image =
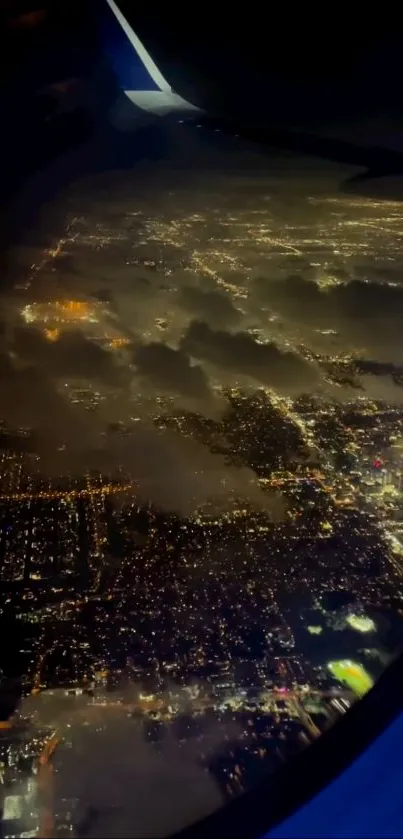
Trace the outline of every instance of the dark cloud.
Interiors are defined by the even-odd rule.
[[[327,301],[317,284],[297,274],[292,274],[281,280],[274,282],[260,276],[256,281],[256,290],[259,297],[283,315],[300,320],[301,318],[314,324],[326,314],[327,308]]]
[[[77,444],[78,439],[83,447],[90,445],[90,432],[84,416],[79,411],[73,410],[59,395],[55,389],[54,384],[40,369],[32,365],[25,366],[21,369],[16,368],[8,356],[0,353],[0,386],[4,395],[1,408],[1,419],[13,427],[27,426],[41,433],[38,442],[40,452],[46,451],[51,461],[54,454],[54,449],[66,441]]]
[[[162,343],[154,342],[149,344],[136,347],[133,356],[139,375],[156,387],[165,390],[169,390],[185,396],[207,398],[211,396],[206,375],[200,366],[191,364],[190,359],[185,350],[181,349],[176,350]]]
[[[205,291],[197,287],[187,286],[181,291],[178,300],[179,304],[185,309],[195,316],[207,322],[213,327],[224,326],[230,326],[239,322],[241,315],[237,310],[228,296],[216,291]]]
[[[371,359],[358,358],[355,356],[345,359],[318,362],[323,370],[327,380],[342,387],[364,391],[370,398],[381,398],[391,402],[403,402],[403,366],[394,364],[390,362],[381,362]]]
[[[118,385],[122,383],[123,371],[115,363],[111,354],[103,350],[99,345],[88,339],[78,330],[63,332],[57,341],[49,342],[38,329],[27,327],[19,327],[14,330],[14,349],[19,357],[36,365],[49,375],[55,377],[66,377],[94,379],[108,383]]]
[[[228,464],[224,456],[210,452],[203,444],[188,438],[184,438],[174,431],[160,431],[146,423],[138,422],[128,444],[126,440],[116,435],[103,456],[103,465],[111,472],[120,462],[135,478],[136,493],[143,499],[151,499],[158,507],[187,516],[192,514],[198,508],[208,502],[211,515],[231,507],[231,497],[246,499],[258,509],[266,512],[277,521],[285,516],[285,507],[282,498],[262,491],[252,470],[246,467],[236,467]]]
[[[316,369],[293,352],[283,352],[275,343],[261,344],[257,343],[250,335],[244,332],[232,333],[212,329],[205,323],[193,320],[181,342],[182,349],[191,355],[205,360],[216,365],[250,376],[267,385],[282,389],[292,387],[304,389],[317,383],[318,377]]]
[[[325,329],[329,328],[337,330],[341,336],[356,346],[361,346],[363,342],[369,350],[391,352],[401,344],[401,335],[403,328],[403,287],[395,284],[358,280],[331,286],[322,291],[315,282],[293,274],[283,280],[274,282],[260,278],[256,284],[258,295],[271,307],[285,317],[295,320],[299,325]]]
[[[398,386],[403,386],[403,367],[390,363],[383,363],[372,360],[357,359],[354,362],[355,369],[359,375],[366,375],[390,377]]]
[[[278,502],[260,489],[252,470],[229,466],[222,455],[212,454],[200,443],[182,437],[178,433],[158,430],[146,422],[137,422],[129,437],[117,435],[102,435],[113,408],[108,401],[97,414],[86,412],[82,405],[72,404],[56,390],[56,378],[48,372],[59,373],[65,363],[70,370],[82,371],[81,358],[75,359],[76,347],[92,350],[91,342],[76,342],[73,334],[73,350],[66,363],[64,353],[56,365],[51,355],[59,342],[48,345],[37,330],[28,328],[16,335],[17,358],[4,353],[0,354],[0,385],[7,396],[2,403],[2,419],[12,427],[27,426],[34,430],[35,450],[42,456],[38,468],[51,475],[59,474],[63,467],[71,473],[81,474],[88,467],[105,470],[112,474],[119,464],[123,464],[128,473],[135,476],[136,493],[143,499],[151,499],[160,508],[188,515],[209,501],[212,511],[227,509],[230,497],[245,497],[253,504],[278,518]],[[185,352],[157,344],[137,347],[136,352],[140,370],[155,389],[156,385],[194,396],[203,397],[203,406],[210,395],[206,377],[201,367],[191,364]],[[127,416],[129,410],[128,393],[122,387],[117,416]],[[89,366],[98,361],[98,352],[84,363]],[[59,451],[60,444],[66,444],[66,451]],[[29,356],[35,360],[35,364],[28,363]]]
[[[64,456],[58,449],[66,444],[69,452],[68,470],[75,471],[76,467],[82,472],[84,462],[96,466],[99,456],[96,452],[101,440],[100,435],[110,404],[105,405],[105,414],[99,417],[85,411],[83,405],[71,403],[58,387],[59,380],[75,378],[100,381],[117,386],[129,380],[126,372],[115,365],[110,355],[78,333],[67,333],[54,342],[48,343],[38,330],[30,327],[18,327],[13,333],[8,352],[0,352],[0,385],[2,392],[1,418],[10,428],[29,427],[34,433],[35,449],[41,457],[41,468],[52,474],[58,473]]]
[[[36,717],[64,732],[68,747],[61,744],[55,754],[55,793],[56,803],[64,798],[78,798],[75,820],[78,834],[90,837],[153,837],[170,835],[222,806],[224,802],[218,785],[212,776],[203,767],[201,753],[214,754],[232,737],[240,734],[236,725],[205,720],[202,744],[193,737],[180,745],[168,725],[157,748],[146,739],[144,726],[141,722],[128,718],[123,710],[92,706],[85,698],[75,697],[73,703],[62,696],[62,691],[55,690],[51,697],[47,691],[42,693],[34,712]],[[129,703],[138,702],[138,687],[132,685],[123,690],[123,698]],[[32,704],[28,698],[23,700],[20,710],[21,714],[33,714]]]
[[[0,353],[0,387],[7,396],[2,402],[1,419],[12,428],[23,426],[33,428],[35,449],[41,459],[38,468],[48,475],[59,475],[63,469],[70,474],[82,475],[86,467],[105,470],[112,475],[121,464],[127,473],[133,476],[136,495],[145,500],[151,499],[158,507],[187,516],[209,501],[211,513],[227,509],[230,497],[246,498],[258,508],[267,512],[276,520],[284,516],[284,506],[279,498],[274,498],[260,489],[254,474],[250,469],[229,466],[223,456],[210,453],[204,445],[193,440],[182,438],[178,433],[158,430],[146,422],[137,422],[129,438],[115,434],[108,437],[101,435],[110,412],[109,404],[99,416],[70,403],[56,392],[54,381],[45,375],[42,369],[32,365],[17,368],[8,355]],[[66,444],[66,450],[58,451],[61,444]],[[121,410],[128,410],[126,402]]]
[[[77,815],[78,825],[86,826],[85,835],[92,837],[149,837],[167,836],[224,805],[217,783],[201,768],[195,748],[187,751],[172,741],[163,742],[157,750],[146,742],[139,726],[116,722],[100,735],[95,732],[79,732],[79,744],[75,744],[74,756],[71,749],[59,755],[59,783],[61,795],[65,789],[74,798],[79,798],[80,806]],[[108,766],[109,772],[99,772],[99,766]]]
[[[359,376],[359,382],[362,389],[369,398],[378,400],[397,405],[402,405],[403,401],[403,393],[402,386],[389,377],[383,376],[378,376],[371,374],[365,374]]]

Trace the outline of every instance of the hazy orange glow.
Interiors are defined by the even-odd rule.
[[[44,334],[47,340],[51,342],[53,342],[57,341],[60,335],[60,330],[57,328],[49,328],[44,330]]]
[[[122,347],[127,346],[130,342],[128,338],[122,337],[114,337],[116,338],[111,338],[109,344],[110,348],[114,349],[118,349]]]
[[[66,313],[74,315],[87,315],[89,311],[89,307],[87,302],[83,301],[71,300],[59,302],[55,303],[57,307],[62,309]]]

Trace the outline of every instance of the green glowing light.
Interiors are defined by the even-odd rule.
[[[362,697],[372,687],[374,683],[372,678],[361,664],[350,660],[342,660],[338,661],[333,661],[328,663],[328,668],[332,674],[337,680],[351,689],[357,696]]]
[[[323,629],[321,626],[316,626],[310,625],[312,626],[307,626],[307,630],[310,634],[314,635],[318,635],[322,633]]]

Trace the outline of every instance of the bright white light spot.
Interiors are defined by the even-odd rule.
[[[373,620],[367,616],[363,615],[358,615],[352,614],[347,617],[347,623],[355,630],[359,632],[364,633],[370,632],[375,630],[375,624]]]

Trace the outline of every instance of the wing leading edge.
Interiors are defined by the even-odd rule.
[[[171,114],[192,113],[200,111],[197,107],[173,91],[169,83],[163,75],[142,43],[118,7],[114,0],[104,0],[106,12],[102,27],[102,37],[104,48],[110,60],[120,88],[132,103],[143,111],[160,116]]]

